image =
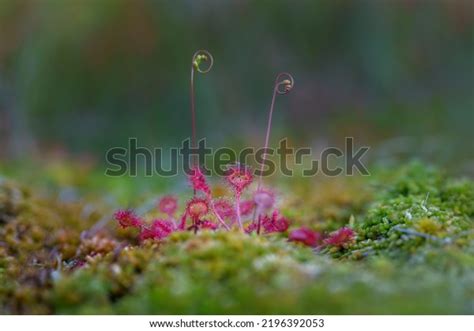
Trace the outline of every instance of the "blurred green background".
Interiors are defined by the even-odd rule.
[[[354,136],[358,145],[370,144],[372,159],[385,160],[415,156],[445,165],[463,174],[474,174],[473,142],[474,104],[474,9],[472,1],[315,1],[297,0],[224,1],[74,0],[0,0],[0,159],[6,161],[33,156],[42,157],[53,150],[103,163],[105,151],[111,147],[126,145],[128,137],[138,137],[140,145],[173,147],[190,135],[189,104],[189,78],[191,55],[198,49],[207,49],[214,55],[215,64],[210,74],[196,76],[197,89],[198,135],[207,137],[211,146],[251,144],[260,147],[275,76],[279,71],[288,71],[294,75],[297,84],[291,94],[278,98],[272,141],[287,135],[295,146],[324,146],[341,144],[345,136]]]

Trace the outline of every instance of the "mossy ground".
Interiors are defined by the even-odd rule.
[[[277,188],[283,193],[280,202],[282,213],[292,220],[292,227],[306,225],[323,232],[329,232],[342,226],[352,227],[358,233],[355,242],[340,248],[313,249],[287,241],[285,234],[264,236],[246,235],[236,232],[177,232],[161,242],[149,241],[139,246],[134,230],[119,230],[111,221],[111,209],[107,204],[40,193],[33,188],[25,189],[25,183],[17,183],[4,179],[0,184],[0,313],[67,314],[386,314],[428,313],[433,314],[474,314],[474,181],[448,178],[440,171],[417,162],[394,169],[375,170],[371,177],[343,177],[312,180],[296,179],[292,184]]]

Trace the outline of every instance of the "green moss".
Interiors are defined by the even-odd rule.
[[[76,258],[84,242],[81,238],[81,232],[91,226],[97,219],[98,215],[94,213],[84,214],[85,203],[79,202],[66,202],[53,198],[44,198],[29,194],[27,190],[15,183],[3,181],[0,186],[0,263],[2,282],[0,282],[0,311],[11,313],[50,313],[52,309],[43,303],[49,295],[48,291],[51,287],[55,271],[63,266],[63,262]]]
[[[7,181],[0,176],[0,226],[1,226],[7,223],[17,215],[24,209],[27,208],[27,203],[25,203],[25,200],[29,194],[27,191],[14,184],[13,182]]]
[[[451,275],[418,267],[410,268],[395,266],[392,261],[385,259],[370,259],[363,265],[356,262],[339,262],[314,254],[307,248],[290,245],[279,239],[246,236],[238,233],[220,233],[202,232],[195,236],[186,233],[174,235],[162,245],[127,249],[115,259],[110,255],[95,261],[87,268],[61,278],[54,287],[52,301],[55,311],[59,313],[109,312],[133,314],[174,314],[179,313],[198,314],[305,313],[309,314],[338,313],[438,313],[470,312],[470,305],[473,275],[469,273]]]
[[[464,249],[472,239],[472,233],[473,221],[472,216],[474,184],[472,181],[454,181],[447,179],[440,173],[429,167],[424,167],[418,163],[414,163],[395,171],[388,177],[386,172],[376,179],[384,186],[374,200],[365,217],[354,225],[358,235],[356,243],[346,252],[346,256],[358,258],[369,255],[378,254],[385,254],[395,258],[404,258],[417,259],[413,257],[426,246],[437,247],[441,254],[448,249]]]
[[[287,242],[285,235],[250,236],[235,232],[178,232],[161,242],[149,242],[139,245],[133,230],[121,230],[106,222],[111,212],[102,201],[73,200],[64,201],[52,195],[40,195],[35,191],[4,180],[0,184],[0,313],[113,314],[260,314],[338,314],[413,313],[426,314],[473,313],[474,281],[474,232],[473,227],[474,181],[452,179],[434,168],[416,162],[402,167],[374,171],[370,178],[340,178],[302,182],[285,188],[281,211],[292,219],[294,227],[305,225],[326,233],[342,226],[351,226],[357,233],[356,239],[343,247],[318,250]],[[105,226],[97,231],[86,231],[99,221]]]
[[[465,215],[472,218],[474,217],[474,184],[471,180],[464,179],[460,180],[456,180],[448,181],[440,193],[440,197],[442,200],[444,207],[453,210],[455,213]]]
[[[377,198],[392,198],[400,196],[425,196],[428,194],[434,196],[438,195],[445,181],[445,175],[436,168],[420,162],[414,161],[404,166],[388,169],[379,170],[379,172],[375,174],[375,179],[374,183],[379,187]]]

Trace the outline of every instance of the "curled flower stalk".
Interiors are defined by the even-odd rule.
[[[262,197],[266,195],[269,196],[263,200],[264,201],[268,201],[270,200],[275,201],[268,194],[269,190],[262,189],[263,174],[265,162],[267,158],[267,153],[272,124],[272,121],[276,96],[279,95],[283,95],[289,93],[293,89],[294,85],[294,79],[292,75],[286,72],[283,72],[278,74],[275,80],[272,97],[268,118],[267,127],[265,136],[264,147],[264,151],[262,157],[262,162],[260,167],[260,171],[256,190],[254,194],[254,198],[256,205],[252,219],[255,220],[256,216],[260,222],[260,218],[261,212],[265,209],[269,207],[262,204]]]
[[[266,133],[264,145],[264,150],[262,163],[260,168],[260,172],[258,181],[257,192],[261,189],[264,165],[266,160],[270,134],[271,130],[273,113],[274,109],[275,101],[277,94],[282,95],[289,93],[293,89],[294,85],[294,80],[291,74],[284,72],[278,74],[275,81],[272,98],[271,104],[269,112]]]
[[[210,71],[213,65],[214,60],[211,54],[206,50],[197,50],[193,55],[191,64],[190,83],[190,97],[191,111],[192,133],[191,140],[192,148],[197,148],[196,120],[194,82],[194,75],[196,71],[202,74],[204,74]],[[192,157],[192,166],[197,167],[198,163],[194,154]],[[203,67],[201,66],[203,62],[208,62],[208,67]],[[196,190],[194,190],[194,195],[196,195]]]
[[[214,61],[212,55],[206,50],[199,50],[194,53],[192,60],[190,79],[190,98],[191,108],[192,130],[192,147],[195,148],[197,147],[196,128],[195,101],[194,82],[194,76],[196,71],[202,74],[208,73],[211,69]],[[208,63],[207,67],[203,67],[202,64],[206,62]]]

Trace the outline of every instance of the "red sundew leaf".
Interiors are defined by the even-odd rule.
[[[188,203],[186,209],[187,214],[194,220],[198,220],[209,212],[209,204],[207,199],[197,197],[193,197]]]
[[[280,217],[278,211],[274,211],[271,218],[267,216],[265,216],[263,222],[262,220],[262,225],[265,233],[283,232],[287,231],[287,230],[289,226],[289,221],[285,218],[284,217]]]
[[[188,179],[191,185],[195,191],[201,191],[207,194],[210,194],[210,188],[208,184],[204,175],[199,167],[196,167],[192,169],[190,175],[188,175]]]
[[[114,219],[118,221],[119,225],[123,228],[134,227],[141,227],[143,223],[142,219],[135,214],[132,210],[128,209],[126,210],[118,210],[118,211],[114,213]]]
[[[292,231],[289,235],[289,241],[298,242],[299,242],[307,246],[314,247],[318,246],[322,241],[323,237],[321,233],[312,230],[306,227],[302,227]]]
[[[285,217],[279,215],[278,211],[275,210],[272,214],[272,216],[264,215],[260,215],[257,220],[248,225],[245,230],[246,233],[258,232],[262,232],[265,234],[275,233],[279,233],[287,231],[290,223]]]
[[[176,197],[169,195],[168,195],[161,198],[158,203],[158,209],[162,212],[170,216],[172,216],[176,211],[178,207],[177,201]]]
[[[267,210],[273,207],[275,203],[275,194],[270,190],[263,188],[261,188],[255,192],[253,196],[254,200],[254,204],[255,204],[260,208],[264,210]]]
[[[218,200],[218,201],[214,203],[214,208],[216,212],[221,218],[226,219],[231,219],[235,217],[236,215],[233,205],[228,201],[224,200]]]
[[[153,239],[162,239],[168,236],[175,231],[173,223],[165,220],[157,219],[152,222],[151,227],[147,228],[143,227],[140,236],[140,240]]]
[[[240,203],[241,216],[247,216],[251,214],[253,211],[255,207],[255,202],[252,200],[245,200]]]
[[[198,226],[199,226],[200,229],[216,230],[218,228],[217,224],[216,224],[212,222],[207,220],[204,220],[200,222]]]
[[[324,243],[328,245],[341,247],[342,246],[353,241],[355,236],[355,232],[351,228],[345,227],[343,227],[332,233],[330,235],[327,239],[325,239]]]
[[[243,190],[253,182],[253,175],[251,171],[248,167],[238,164],[232,166],[229,168],[225,177],[227,181],[234,189],[238,194],[241,194]]]

